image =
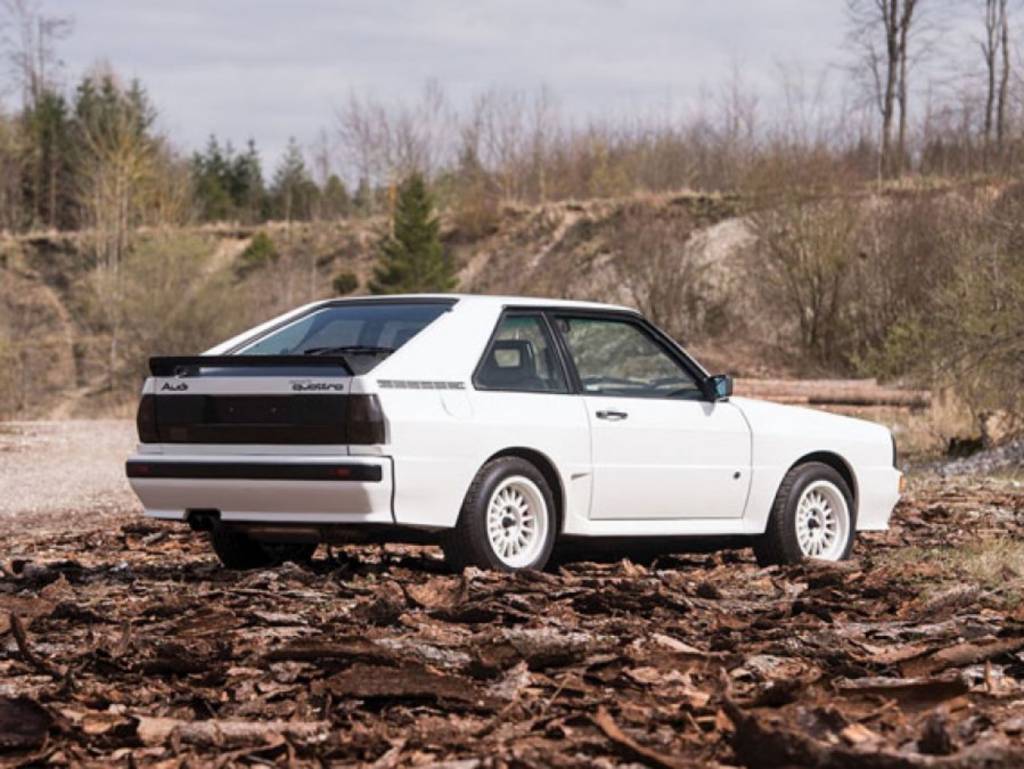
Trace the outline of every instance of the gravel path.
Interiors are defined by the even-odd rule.
[[[70,516],[137,511],[137,503],[124,477],[124,461],[136,444],[134,424],[129,420],[69,420],[49,422],[0,422],[0,527],[9,528],[16,523],[35,525],[44,521],[59,524]]]

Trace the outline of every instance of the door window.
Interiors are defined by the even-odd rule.
[[[565,376],[555,350],[546,323],[540,314],[506,314],[500,321],[493,338],[478,368],[475,383],[479,388],[531,392],[568,392]]]
[[[587,317],[559,317],[558,326],[564,336],[581,381],[584,393],[616,396],[699,399],[703,397],[695,378],[641,326],[627,320]]]

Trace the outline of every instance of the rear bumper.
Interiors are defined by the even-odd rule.
[[[209,456],[195,457],[137,454],[128,459],[126,467],[129,483],[143,505],[147,517],[184,521],[191,510],[218,511],[222,520],[298,524],[394,523],[392,508],[393,476],[392,462],[389,457],[239,456]]]

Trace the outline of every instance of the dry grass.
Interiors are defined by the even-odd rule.
[[[975,591],[983,592],[1008,607],[1015,607],[1024,600],[1024,540],[1008,536],[985,537],[972,544],[943,547],[912,547],[894,550],[887,560],[889,565],[897,567],[926,563],[933,567],[927,577],[922,577],[920,600],[926,603],[948,594],[952,589],[960,592]]]

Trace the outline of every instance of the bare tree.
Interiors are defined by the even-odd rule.
[[[847,14],[850,33],[850,42],[861,58],[861,66],[866,68],[873,95],[881,118],[881,133],[879,169],[881,175],[896,175],[902,171],[907,145],[909,74],[911,55],[910,46],[911,36],[920,16],[919,10],[922,0],[847,0]],[[896,139],[893,147],[893,131],[896,122]]]
[[[997,0],[1000,4],[999,25],[1002,66],[997,101],[997,114],[996,123],[997,145],[1002,152],[1006,131],[1006,114],[1009,82],[1011,73],[1009,43],[1009,16],[1007,0]]]
[[[707,333],[715,317],[722,312],[717,291],[709,278],[707,264],[694,253],[690,246],[698,225],[687,213],[678,211],[659,212],[642,203],[626,205],[620,213],[608,243],[613,258],[614,275],[631,301],[656,323],[677,338],[691,341]]]
[[[806,358],[822,365],[842,364],[844,329],[848,305],[849,283],[858,255],[857,232],[862,218],[856,200],[848,198],[805,202],[794,196],[782,203],[754,214],[750,220],[756,240],[749,263],[751,283],[767,316],[774,314],[782,329],[795,335]]]
[[[529,131],[526,119],[528,113],[527,98],[523,92],[504,89],[491,89],[478,97],[474,105],[474,121],[480,128],[482,159],[484,166],[495,169],[501,198],[507,201],[522,199],[523,194],[523,184],[522,161]]]
[[[23,105],[33,109],[39,104],[45,90],[51,86],[59,63],[56,52],[56,43],[70,35],[72,23],[69,17],[47,15],[42,12],[39,0],[0,0],[0,27],[4,32],[2,44],[5,49],[11,75],[22,89]]]
[[[393,186],[416,171],[430,177],[453,160],[457,143],[454,116],[441,86],[435,80],[428,80],[419,99],[415,104],[385,105],[371,98],[351,94],[347,102],[337,113],[338,137],[344,158],[359,179],[365,179],[371,184]]]
[[[143,127],[140,114],[122,97],[119,103],[84,121],[82,127],[82,157],[78,168],[79,202],[85,221],[92,227],[91,240],[97,263],[97,281],[100,294],[105,297],[110,332],[109,369],[112,385],[119,356],[118,346],[122,321],[120,300],[122,287],[121,265],[129,250],[135,230],[143,221],[151,199],[148,194],[154,185],[156,146]],[[113,74],[99,72],[93,77],[113,79]]]
[[[1005,107],[1010,71],[1008,19],[1008,0],[984,0],[983,37],[980,42],[980,46],[985,66],[986,82],[986,96],[983,133],[986,150],[990,147],[994,129],[997,149],[1001,151],[1005,129]]]

